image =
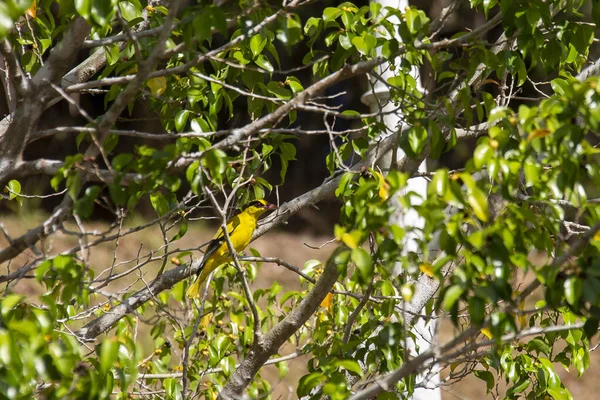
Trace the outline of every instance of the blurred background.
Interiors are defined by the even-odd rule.
[[[338,220],[339,204],[332,198],[312,208],[304,209],[290,219],[289,223],[259,239],[252,245],[264,255],[282,258],[295,265],[301,266],[309,259],[326,259],[333,247],[314,248],[326,243],[332,236],[333,224]],[[280,202],[288,201],[320,185],[329,174],[324,160],[329,151],[329,137],[322,135],[304,135],[294,140],[297,148],[296,161],[290,162],[286,184],[278,188]],[[0,201],[0,220],[7,231],[16,236],[37,225],[61,200],[61,195],[43,199],[25,198],[20,206],[15,202]],[[63,160],[66,156],[78,153],[75,135],[67,132],[38,140],[29,145],[25,154],[26,159],[46,158]],[[166,133],[145,95],[137,99],[131,115],[122,115],[115,128],[154,133]],[[600,397],[600,380],[595,378],[594,369],[600,367],[600,357],[593,351],[590,372],[578,381],[576,371],[570,372],[558,368],[564,383],[576,399],[596,399]],[[321,95],[328,96],[341,92],[345,94],[328,100],[329,104],[366,113],[368,109],[359,99],[368,89],[367,79],[362,77],[346,81]],[[470,9],[468,0],[464,0],[456,13],[448,19],[438,37],[451,37],[457,32],[475,28],[485,22],[483,14]],[[38,129],[42,130],[61,126],[83,126],[87,122],[63,101],[46,110]],[[485,384],[473,376],[468,376],[459,383],[443,389],[444,399],[486,399]],[[120,256],[131,259],[141,246],[158,247],[162,244],[162,236],[158,228],[154,227],[132,236],[119,248]],[[269,287],[275,279],[288,290],[299,289],[297,276],[280,271],[279,267],[265,265],[254,287]],[[476,140],[459,142],[453,150],[443,155],[434,165],[459,169],[471,155]],[[300,42],[291,52],[277,43],[283,71],[300,66],[308,48]],[[50,176],[37,175],[21,180],[22,193],[36,195],[51,194]],[[210,238],[215,227],[197,222],[180,242],[180,247],[191,247]],[[293,382],[304,372],[304,360],[300,358],[290,362],[290,373],[287,378],[277,384],[275,398],[280,394],[286,399]],[[81,95],[80,104],[92,117],[103,114],[105,107],[104,94]],[[223,114],[219,128],[224,129],[241,126],[249,120],[245,103],[237,102],[235,116],[230,121]],[[431,20],[435,19],[450,0],[417,0],[410,3],[425,11]],[[116,153],[131,152],[134,147],[143,144],[159,148],[167,142],[120,137]],[[297,120],[293,126],[305,129],[324,129],[323,121],[319,115],[299,111]],[[303,22],[311,16],[321,16],[324,8],[338,4],[333,1],[321,1],[298,10]],[[436,86],[429,69],[426,65],[421,71],[422,84],[432,96],[444,96],[446,88]],[[115,215],[97,206],[91,219],[91,226],[100,229],[114,221]],[[152,219],[155,214],[147,199],[141,201],[136,210],[136,219],[127,223],[133,225],[145,219]],[[527,98],[541,97],[530,82],[526,81],[519,96],[524,100],[516,100],[512,106],[516,109],[521,102],[528,104]],[[112,256],[112,249],[106,246],[106,251],[94,256],[92,264],[105,265]],[[547,82],[556,76],[534,65],[533,76]],[[293,73],[306,87],[312,80],[310,68]],[[497,95],[498,77],[492,76],[481,89]],[[60,233],[55,239],[55,250],[76,246],[71,236],[62,243]],[[444,341],[453,336],[452,324],[444,322],[442,326],[440,340]],[[6,117],[8,110],[5,92],[0,87],[0,117]],[[334,128],[341,131],[354,127],[357,122],[339,119]],[[279,173],[276,166],[264,177],[274,184],[279,183]],[[266,367],[263,374],[272,376],[274,384],[279,380],[276,367]],[[498,27],[488,33],[488,40],[493,43],[503,31]],[[455,51],[456,63],[469,62],[457,47]],[[214,47],[224,44],[225,38],[216,36],[213,42]],[[13,261],[14,265],[26,262],[27,253]],[[89,56],[89,49],[79,55],[79,62]],[[367,1],[355,1],[357,6],[368,5]],[[318,43],[314,47],[325,49],[324,43]],[[270,201],[275,201],[275,193],[268,195]],[[1,237],[0,245],[6,245],[6,239]],[[181,191],[185,193],[189,189],[182,186]]]
[[[297,150],[296,161],[290,162],[286,184],[279,188],[280,201],[284,202],[320,185],[329,174],[324,160],[329,151],[329,138],[325,135],[303,135],[295,140]],[[288,225],[288,229],[305,231],[317,234],[327,233],[338,218],[338,206],[332,201],[320,203],[318,209],[305,209],[292,218]],[[64,160],[65,156],[78,153],[76,134],[64,133],[41,139],[30,144],[26,149],[25,158],[30,160],[44,158]],[[128,129],[151,133],[165,133],[157,114],[153,112],[152,106],[147,100],[147,95],[137,99],[131,115],[121,115],[115,129]],[[361,95],[369,89],[366,77],[348,80],[328,90],[324,97],[342,92],[344,94],[327,100],[328,105],[368,113],[368,107],[361,103]],[[43,130],[63,126],[84,126],[87,122],[65,101],[61,101],[45,111],[39,129]],[[482,14],[473,12],[466,1],[454,17],[450,18],[439,35],[444,38],[467,28],[475,28],[485,21]],[[60,196],[42,200],[36,199],[25,199],[19,210],[6,202],[0,203],[0,213],[29,212],[36,210],[51,211],[60,201]],[[301,66],[303,57],[310,50],[301,42],[290,52],[276,41],[281,60],[281,69],[285,70]],[[452,151],[444,155],[439,163],[453,169],[459,167],[468,158],[474,143],[462,142]],[[20,182],[24,193],[35,194],[51,194],[50,176],[32,176]],[[81,107],[94,117],[102,114],[106,107],[103,93],[83,94],[79,99]],[[243,126],[249,119],[245,102],[240,101],[233,103],[237,110],[229,121],[224,111],[218,129]],[[168,142],[120,137],[116,153],[131,152],[134,147],[142,144],[159,148]],[[301,127],[305,129],[324,129],[322,117],[317,114],[299,111],[297,120],[292,127]],[[448,2],[447,0],[415,1],[411,3],[425,11],[433,21]],[[323,8],[340,3],[331,1],[320,1],[309,7],[299,8],[299,14],[304,22],[311,16],[321,16]],[[421,72],[423,86],[434,96],[442,96],[445,90],[438,90],[426,65]],[[359,125],[360,121],[337,119],[334,130],[345,130]],[[307,68],[293,73],[306,86],[312,81],[311,69]],[[6,116],[8,109],[5,92],[0,87],[0,117]],[[273,184],[279,183],[278,165],[264,177]],[[112,214],[96,207],[94,218],[101,219],[115,218]],[[142,201],[138,207],[140,213],[154,213],[147,201]],[[213,41],[214,48],[224,43],[225,38],[217,34]],[[492,42],[502,31],[498,28],[488,33]],[[82,61],[89,56],[89,49],[80,53],[78,62]],[[325,50],[325,44],[317,42],[314,47]],[[359,6],[368,5],[366,0],[354,2]],[[188,187],[182,187],[181,192],[187,191]],[[485,87],[488,92],[494,89]]]

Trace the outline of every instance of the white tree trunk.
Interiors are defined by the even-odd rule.
[[[409,339],[408,347],[413,356],[430,348],[435,339],[435,318],[427,323],[419,317],[413,327],[416,338],[416,343]],[[386,85],[376,79],[372,84],[372,89],[363,95],[362,101],[370,107],[371,112],[390,111],[396,107],[389,100],[389,92]],[[412,400],[441,400],[441,391],[439,387],[440,378],[438,372],[417,377],[417,383],[426,387],[415,390]],[[423,227],[424,221],[414,209],[404,210],[398,205],[397,210],[389,221],[402,227]],[[411,204],[419,204],[426,195],[427,181],[423,178],[413,178],[408,181],[406,189],[401,195],[411,192],[417,194],[411,198]],[[398,130],[402,123],[402,115],[398,112],[393,113],[389,112],[383,115],[383,121],[390,131],[394,132]],[[403,252],[418,251],[417,240],[419,236],[418,232],[407,232],[404,242]],[[388,6],[402,10],[408,7],[408,0],[373,0],[384,7]],[[379,75],[385,80],[395,75],[389,68],[386,64],[379,68]],[[380,165],[386,168],[391,165],[392,152],[382,159]],[[423,92],[418,69],[414,68],[411,74],[415,79],[419,88]],[[419,171],[426,172],[426,165],[424,161],[419,167]],[[405,155],[401,149],[397,149],[397,158],[401,158]],[[401,266],[397,265],[394,273],[399,273]],[[417,285],[416,291],[420,290]],[[399,35],[396,39],[400,41]]]

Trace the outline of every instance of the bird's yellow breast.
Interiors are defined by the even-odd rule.
[[[256,228],[257,219],[245,213],[242,213],[232,218],[232,221],[227,225],[231,224],[232,226],[228,226],[228,231],[233,233],[230,236],[231,242],[237,253],[243,251],[249,244],[252,238],[253,233]]]

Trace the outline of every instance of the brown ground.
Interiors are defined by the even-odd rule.
[[[330,237],[316,237],[305,234],[295,234],[284,232],[271,232],[252,244],[262,255],[281,258],[301,268],[308,259],[320,259],[324,262],[334,245],[327,246],[319,250],[309,248],[304,242],[317,247],[327,241]],[[594,352],[592,356],[590,368],[581,379],[577,379],[576,371],[568,372],[558,365],[556,368],[564,382],[576,400],[594,400],[600,398],[600,380],[595,376],[600,367],[600,353]],[[296,382],[305,372],[306,357],[301,357],[289,362],[290,371],[284,380],[279,379],[277,367],[268,366],[263,369],[262,375],[269,379],[275,389],[273,399],[294,399]],[[141,246],[145,251],[158,248],[162,243],[160,231],[153,227],[122,239],[117,255],[118,259],[134,259]],[[472,400],[494,398],[485,394],[485,384],[474,376],[468,376],[460,382],[443,389],[443,400],[463,399]],[[266,264],[262,268],[254,288],[269,288],[274,281],[278,281],[285,289],[292,290],[298,289],[298,278],[291,272],[279,266]],[[1,216],[0,221],[12,237],[16,237],[43,220],[41,215],[23,215],[19,217],[11,216]],[[201,223],[192,223],[186,236],[177,244],[180,249],[193,247],[210,239],[213,229]],[[105,244],[93,253],[89,264],[96,266],[110,266],[114,252],[114,244]],[[77,246],[77,240],[59,234],[52,242],[45,242],[46,247],[53,245],[54,252]],[[15,291],[26,294],[40,293],[32,280],[24,280],[15,287]],[[29,250],[14,260],[9,267],[12,272],[34,256]],[[452,337],[452,325],[446,321],[442,324],[440,340],[445,341]],[[290,343],[280,351],[281,355],[291,353],[295,350]],[[103,230],[107,225],[100,223],[93,223],[88,229]],[[156,264],[146,267],[150,278],[160,265]],[[143,224],[144,220],[128,221],[128,227]],[[5,238],[0,236],[0,248],[6,245]],[[6,273],[6,264],[0,268],[0,274]],[[76,230],[75,226],[69,225],[69,229]],[[98,267],[97,272],[104,268]]]

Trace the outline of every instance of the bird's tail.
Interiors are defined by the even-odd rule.
[[[200,278],[200,276],[196,275],[195,279],[191,286],[187,289],[186,293],[187,297],[192,299],[201,297],[200,296],[200,292],[202,281]]]
[[[192,299],[200,297],[201,287],[202,283],[206,280],[207,276],[206,271],[206,260],[203,260],[195,276],[194,281],[191,286],[187,289],[186,294],[187,297]]]

